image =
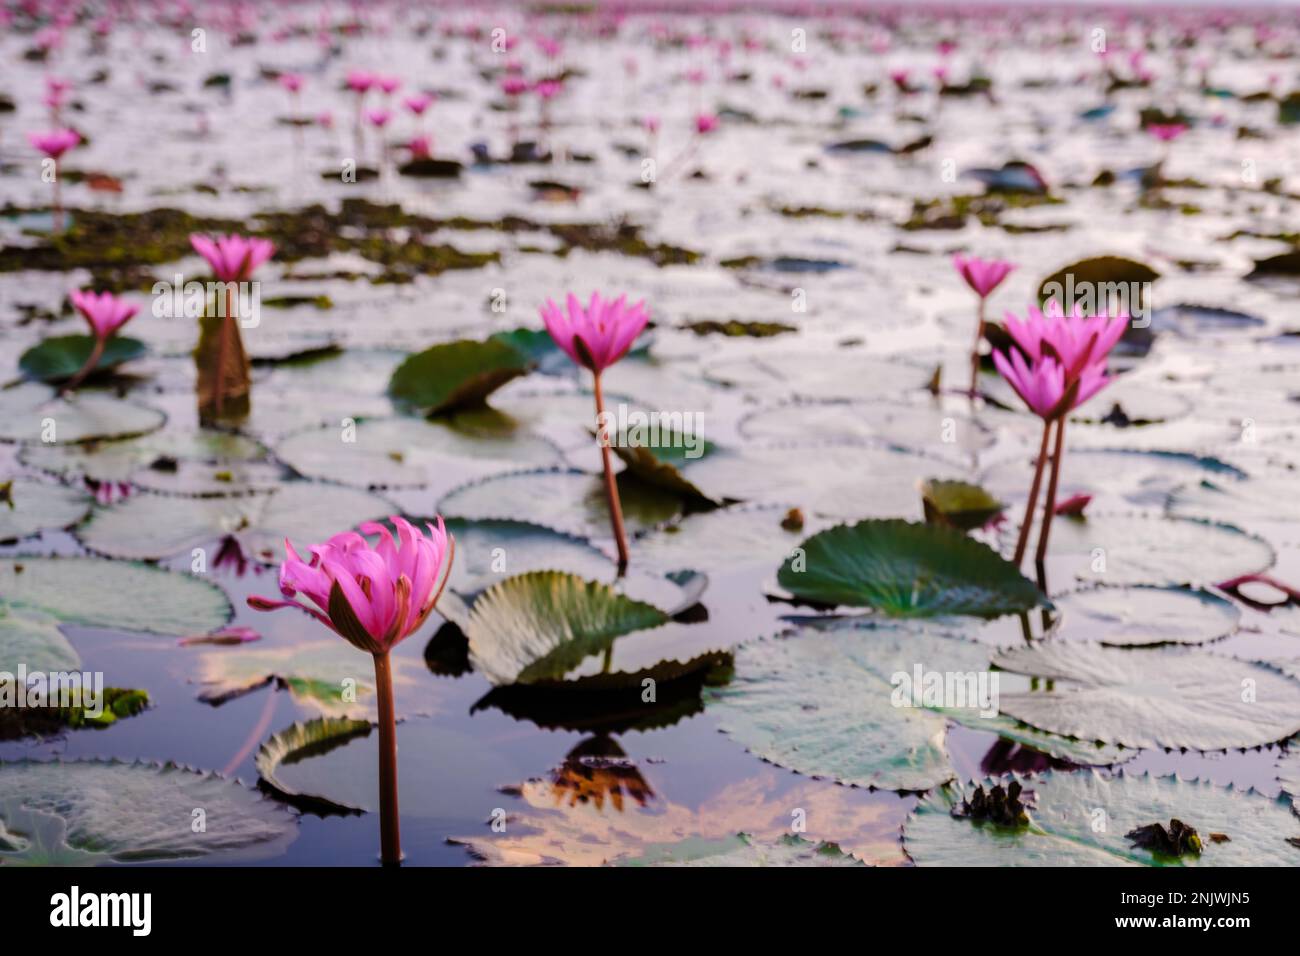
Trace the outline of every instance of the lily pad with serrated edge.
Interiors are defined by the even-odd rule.
[[[14,442],[22,444],[53,443],[76,444],[90,441],[126,438],[145,434],[161,428],[167,418],[160,410],[83,388],[66,397],[59,397],[53,389],[43,384],[27,382],[10,388],[0,389],[0,442]]]
[[[822,523],[811,517],[805,518],[803,528],[797,531],[787,530],[781,523],[788,517],[785,509],[766,506],[733,506],[724,509],[691,514],[674,523],[656,529],[637,539],[634,564],[639,567],[649,567],[664,571],[696,566],[708,568],[728,574],[761,572],[766,575],[800,543],[808,531],[820,529]]]
[[[216,706],[271,684],[287,689],[296,703],[327,717],[375,720],[377,708],[374,686],[373,660],[338,637],[280,647],[248,646],[204,652],[200,659],[198,678],[200,700]],[[410,698],[402,691],[416,687],[421,669],[419,662],[393,655],[393,680],[398,700],[404,702]]]
[[[266,449],[254,440],[238,434],[202,429],[166,428],[135,439],[68,446],[39,444],[25,446],[18,456],[25,465],[68,478],[83,477],[98,481],[127,482],[147,471],[162,471],[173,464],[202,463],[218,469],[255,460],[265,455]]]
[[[440,344],[410,356],[394,371],[388,387],[388,394],[399,402],[434,413],[454,408],[480,404],[494,391],[512,379],[527,373],[534,365],[530,357],[508,341],[491,338],[485,341],[462,340]]]
[[[231,604],[219,587],[200,579],[149,566],[88,557],[23,557],[0,558],[0,669],[14,674],[19,663],[25,663],[29,670],[71,670],[79,666],[79,659],[59,630],[61,623],[172,635],[203,633],[224,625],[232,615]],[[39,660],[64,666],[36,666]]]
[[[88,865],[111,863],[158,863],[185,859],[240,860],[277,855],[298,835],[295,818],[281,806],[221,776],[176,765],[90,760],[43,762],[24,760],[0,763],[0,827],[21,839],[32,810],[58,818],[59,847],[23,846],[13,853],[0,849],[0,865],[46,862],[31,851],[57,851],[59,861]],[[192,826],[195,808],[202,808],[208,824],[204,829]]]
[[[993,550],[953,529],[890,519],[861,521],[853,525],[838,525],[804,540],[778,571],[778,583],[797,598],[823,605],[869,607],[894,617],[920,617],[961,614],[988,617],[1030,610],[1046,601],[1035,585]]]
[[[278,779],[275,772],[283,765],[288,765],[326,753],[345,744],[355,737],[369,735],[374,727],[369,721],[327,717],[296,723],[272,736],[262,743],[255,757],[255,765],[260,776],[259,784],[286,802],[300,809],[322,815],[363,813],[362,808],[333,802],[323,797],[301,793]]]
[[[605,652],[622,635],[668,623],[669,614],[648,604],[621,595],[611,587],[562,572],[542,571],[522,574],[492,586],[475,601],[470,615],[467,633],[473,667],[495,685],[560,681],[587,657]]]
[[[77,523],[89,512],[94,500],[80,490],[61,485],[21,477],[14,479],[7,495],[10,504],[0,500],[0,542],[16,541],[47,529],[54,530],[65,529]]]
[[[521,468],[555,463],[559,453],[550,443],[522,429],[495,433],[473,432],[458,427],[454,421],[394,418],[360,421],[349,439],[339,426],[310,429],[285,436],[276,447],[277,456],[302,476],[333,481],[362,488],[423,487],[455,466],[460,481]]]
[[[1182,647],[1116,648],[1097,644],[1053,640],[995,653],[993,663],[1001,669],[1044,679],[1042,686],[1025,693],[1002,693],[1000,705],[1003,712],[1037,728],[1057,734],[1139,748],[1189,749],[1203,751],[1250,748],[1278,742],[1300,731],[1300,683],[1267,665],[1232,659]]]
[[[574,470],[545,470],[506,474],[463,485],[451,491],[439,501],[438,511],[444,515],[470,519],[505,519],[531,522],[569,534],[591,539],[605,539],[611,536],[608,505],[602,476]],[[683,508],[680,498],[661,489],[646,485],[630,475],[620,474],[617,478],[626,529],[631,535],[677,516]]]
[[[1100,586],[1064,594],[1054,599],[1061,622],[1053,640],[1092,641],[1110,646],[1143,646],[1163,644],[1201,644],[1226,637],[1237,629],[1241,614],[1233,603],[1207,591],[1184,588],[1160,588],[1147,586],[1117,587]]]
[[[1277,777],[1283,792],[1292,798],[1293,805],[1300,807],[1300,738],[1290,742],[1288,749],[1282,753],[1276,765]]]
[[[1209,781],[1185,781],[1175,776],[1159,777],[1118,772],[1109,777],[1086,771],[983,781],[985,788],[1018,779],[1027,793],[1021,798],[1029,804],[1030,826],[1016,830],[953,815],[952,809],[974,785],[945,787],[926,796],[903,826],[904,851],[920,866],[1295,866],[1300,859],[1300,850],[1288,844],[1287,838],[1300,836],[1300,822],[1283,800],[1272,799],[1256,792],[1217,786]],[[1137,847],[1126,835],[1134,829],[1157,822],[1167,824],[1172,817],[1181,820],[1202,834],[1204,849],[1199,856],[1189,854],[1175,859],[1159,857],[1150,850]],[[1210,833],[1225,833],[1230,840],[1220,843],[1203,838]]]
[[[281,558],[285,537],[302,546],[320,542],[369,520],[382,519],[396,510],[392,504],[369,492],[333,485],[291,481],[272,492],[195,498],[153,494],[138,494],[112,506],[97,508],[77,532],[82,542],[91,550],[119,558],[158,559],[208,545],[229,535],[239,541],[244,553],[266,563]]]
[[[102,729],[113,725],[119,720],[135,716],[147,709],[151,700],[144,690],[110,687],[102,688],[102,699],[93,707],[87,697],[94,690],[86,686],[79,703],[60,707],[56,700],[49,706],[39,706],[29,697],[25,707],[0,707],[0,740],[9,740],[32,736],[47,737],[72,729]]]
[[[724,358],[705,365],[704,374],[709,381],[769,400],[775,396],[815,400],[844,400],[874,397],[897,399],[900,394],[924,389],[934,369],[880,358],[864,351],[796,352],[783,349],[762,351],[749,356]]]
[[[70,379],[78,373],[89,359],[96,340],[92,335],[66,335],[48,338],[24,352],[19,361],[19,367],[29,378],[48,383],[57,383]],[[147,345],[139,340],[123,336],[111,336],[91,375],[101,373],[144,355],[147,351]]]
[[[713,840],[690,838],[671,844],[655,844],[646,847],[643,856],[620,859],[613,865],[627,867],[832,867],[866,865],[847,854],[836,844],[809,840],[795,834],[788,834],[770,843],[759,842],[747,834],[741,833],[729,839]]]

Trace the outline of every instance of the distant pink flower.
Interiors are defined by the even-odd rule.
[[[324,128],[329,129],[333,127],[334,123],[333,114],[329,111],[322,111],[316,118],[316,123]]]
[[[407,147],[413,157],[422,159],[429,158],[432,152],[433,144],[432,137],[428,135],[421,135],[413,138],[408,142]]]
[[[967,256],[959,253],[953,256],[953,265],[969,286],[982,298],[987,298],[1015,267],[1012,263],[1000,260],[986,260],[973,256]]]
[[[70,91],[72,87],[71,82],[51,76],[47,76],[45,80],[46,87],[49,94],[54,94],[61,95]]]
[[[392,76],[381,76],[376,78],[376,82],[383,93],[390,95],[400,88],[402,84],[401,78]]]
[[[706,78],[706,74],[703,69],[695,68],[685,72],[685,79],[690,83],[697,85],[702,84]]]
[[[280,86],[291,93],[298,93],[303,86],[304,78],[301,74],[295,73],[281,73],[278,79]]]
[[[547,58],[553,59],[559,56],[562,50],[562,44],[556,39],[546,36],[538,36],[535,41],[537,46]]]
[[[549,298],[540,311],[545,327],[553,340],[575,363],[598,374],[622,358],[645,327],[649,317],[643,301],[628,307],[626,294],[614,300],[605,299],[594,291],[585,309],[573,292],[566,297],[567,314]]]
[[[702,113],[695,116],[695,122],[696,132],[701,135],[710,133],[718,128],[720,120],[716,114]]]
[[[501,90],[508,96],[514,97],[524,94],[529,88],[529,84],[525,79],[515,76],[506,76],[501,83]]]
[[[651,115],[644,118],[643,123],[645,129],[652,134],[658,133],[661,126],[661,119],[656,115]]]
[[[57,160],[63,156],[67,151],[81,142],[81,137],[76,131],[69,129],[64,129],[43,133],[28,133],[28,139],[32,146],[49,157]]]
[[[899,90],[906,90],[908,86],[908,82],[910,73],[907,69],[896,69],[891,71],[889,75],[891,80]]]
[[[1146,127],[1148,133],[1163,142],[1171,142],[1175,140],[1188,130],[1188,125],[1180,123],[1172,123],[1168,124],[1151,124]]]
[[[346,77],[346,85],[352,90],[357,93],[362,94],[369,90],[376,82],[376,77],[372,73],[362,70],[350,70]]]
[[[376,127],[381,129],[385,127],[392,118],[393,114],[389,109],[378,108],[366,111],[366,117],[369,122]]]
[[[403,102],[405,106],[409,111],[418,116],[422,116],[425,112],[435,101],[435,97],[422,92],[406,97]]]
[[[234,234],[223,236],[210,237],[200,234],[190,234],[191,246],[207,261],[217,279],[222,282],[247,281],[260,265],[269,259],[276,249],[270,240],[258,238],[250,238]]]
[[[70,293],[69,298],[73,305],[89,325],[94,336],[100,340],[106,340],[138,312],[140,306],[119,298],[109,292],[97,294],[89,290],[78,290]]]
[[[543,100],[550,100],[557,96],[563,90],[563,85],[560,81],[551,79],[539,81],[535,83],[533,89]]]
[[[308,547],[309,558],[305,561],[286,538],[286,558],[279,571],[280,588],[285,601],[256,596],[248,597],[248,605],[255,610],[268,611],[291,606],[305,611],[359,649],[377,655],[385,654],[420,628],[432,612],[450,570],[454,541],[439,516],[436,527],[427,523],[428,536],[399,516],[389,518],[397,530],[397,540],[386,526],[373,521],[360,525],[360,532],[337,533],[326,542]],[[379,542],[372,547],[363,535],[379,535]],[[295,599],[301,594],[309,603]]]

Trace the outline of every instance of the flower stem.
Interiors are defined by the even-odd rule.
[[[97,367],[105,349],[106,339],[96,335],[96,341],[86,362],[78,372],[62,386],[59,394],[63,395],[73,390]]]
[[[1047,551],[1050,530],[1055,510],[1058,484],[1060,475],[1065,425],[1065,418],[1063,414],[1057,421],[1054,451],[1052,458],[1052,466],[1036,555],[1036,562],[1041,567],[1044,563]]]
[[[980,343],[984,335],[985,327],[985,298],[981,295],[977,311],[977,328],[971,354],[971,375],[969,393],[970,398],[975,398],[978,391],[977,387],[980,353]]]
[[[601,433],[599,439],[601,450],[605,485],[612,528],[618,551],[618,571],[620,576],[625,572],[629,560],[626,536],[620,499],[612,464],[612,457],[608,435]],[[605,410],[600,372],[594,372],[594,390],[597,414],[598,430],[605,420]]]
[[[1013,562],[1018,568],[1021,564],[1025,552],[1039,493],[1043,473],[1047,458],[1049,438],[1051,429],[1051,421],[1045,421],[1038,455],[1036,460],[1034,476],[1031,484],[1024,517],[1017,541]]]
[[[378,703],[379,731],[379,775],[380,797],[381,856],[384,866],[400,865],[401,859],[397,774],[397,755],[394,702],[392,684],[391,664],[388,652],[373,655]]]

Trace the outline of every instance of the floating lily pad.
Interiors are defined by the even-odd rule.
[[[566,533],[586,538],[604,539],[611,536],[608,506],[602,477],[581,472],[552,470],[507,474],[457,488],[441,499],[437,508],[442,515],[473,519],[503,519],[533,522]],[[682,511],[682,503],[679,498],[661,489],[646,485],[625,473],[617,478],[626,529],[633,534],[671,519]]]
[[[139,438],[72,446],[35,444],[23,448],[19,456],[24,464],[66,477],[84,477],[100,482],[126,482],[139,477],[161,481],[169,470],[186,463],[201,463],[217,469],[234,467],[262,457],[266,450],[256,441],[234,433],[202,429],[194,430],[169,427]]]
[[[296,481],[282,485],[277,491],[226,497],[189,498],[151,494],[136,495],[110,507],[97,509],[78,532],[87,548],[115,557],[155,559],[186,552],[233,535],[245,553],[267,562],[281,558],[285,537],[303,546],[327,540],[332,535],[393,513],[395,508],[380,497],[356,489]]]
[[[356,737],[369,735],[374,727],[369,721],[344,718],[318,718],[305,722],[298,722],[272,736],[259,747],[255,761],[262,785],[290,804],[323,815],[334,813],[345,814],[363,812],[361,808],[333,803],[327,799],[308,794],[303,794],[278,779],[276,773],[282,765],[286,766],[326,753],[345,744]]]
[[[930,524],[946,525],[965,531],[974,530],[985,526],[1004,511],[1005,505],[980,486],[965,482],[946,480],[924,481],[921,491],[926,520]]]
[[[606,651],[619,636],[667,623],[670,617],[662,610],[619,594],[611,587],[562,572],[528,572],[495,585],[479,597],[472,608],[467,633],[474,668],[495,685],[561,680],[587,657]]]
[[[491,393],[512,379],[527,373],[533,364],[528,356],[507,342],[497,339],[482,341],[463,340],[440,344],[408,357],[394,372],[388,388],[389,395],[400,402],[435,413],[457,407],[481,404]]]
[[[1300,731],[1300,684],[1270,667],[1183,648],[1115,648],[1089,643],[1049,641],[996,653],[992,662],[1002,669],[1046,679],[1047,686],[1027,693],[1001,694],[1002,711],[1032,726],[1057,734],[1139,748],[1215,750],[1272,744]]]
[[[796,403],[755,412],[743,419],[739,427],[744,437],[779,442],[806,442],[821,441],[837,443],[882,439],[896,446],[949,458],[956,456],[970,457],[992,446],[997,438],[995,434],[966,415],[931,405],[906,405],[874,401],[870,402],[848,402]]]
[[[1282,755],[1277,764],[1277,778],[1281,784],[1283,792],[1291,797],[1294,805],[1300,797],[1300,747],[1296,747],[1293,742],[1292,746]]]
[[[616,865],[632,867],[836,867],[865,865],[846,853],[836,844],[808,840],[796,834],[788,834],[773,843],[758,842],[750,835],[742,833],[728,839],[710,840],[694,838],[671,844],[650,845],[642,856],[617,861]]]
[[[1110,646],[1140,646],[1164,644],[1199,644],[1219,639],[1235,632],[1241,613],[1233,603],[1206,591],[1177,588],[1131,587],[1098,587],[1062,595],[1054,600],[1062,621],[1054,640],[1092,641]]]
[[[58,383],[72,378],[83,368],[89,359],[96,341],[92,335],[66,335],[48,338],[24,352],[19,361],[19,367],[29,378],[49,383]],[[92,374],[107,371],[143,355],[148,351],[145,343],[136,339],[122,336],[113,336],[108,340]]]
[[[771,568],[789,556],[808,531],[818,529],[820,525],[809,519],[801,531],[791,531],[782,526],[784,511],[778,508],[737,506],[725,509],[691,515],[639,538],[635,544],[635,566],[650,567],[664,572],[690,567],[717,569],[727,574],[760,572],[770,576]]]
[[[297,703],[329,717],[374,720],[377,714],[372,659],[338,637],[283,647],[221,649],[203,653],[200,664],[200,700],[217,705],[273,683],[288,690]],[[409,705],[415,694],[420,668],[418,663],[395,655],[392,659],[395,694],[401,705]]]
[[[13,850],[0,847],[0,864],[47,863],[46,853],[55,852],[60,863],[70,862],[69,850],[78,865],[157,862],[196,858],[240,860],[277,854],[298,835],[294,816],[256,793],[212,773],[193,770],[175,765],[97,761],[47,762],[21,761],[0,764],[0,823]],[[52,847],[30,838],[32,814],[57,819],[58,844]],[[196,808],[202,809],[206,827],[194,826]]]
[[[1032,778],[1020,778],[1031,802],[1029,827],[1017,831],[952,815],[952,809],[974,785],[946,787],[925,797],[903,827],[904,849],[918,865],[951,866],[1295,866],[1300,852],[1286,841],[1300,833],[1300,822],[1285,803],[1254,792],[1220,787],[1210,782],[1120,773],[1108,778],[1092,772],[1053,772]],[[1139,827],[1173,818],[1182,820],[1202,833],[1223,832],[1231,838],[1224,842],[1207,841],[1202,854],[1169,859],[1134,845],[1126,834]]]
[[[774,396],[809,399],[836,399],[845,400],[879,397],[896,400],[900,394],[925,388],[933,370],[883,359],[861,352],[791,352],[787,350],[737,358],[725,358],[705,366],[705,375],[711,381],[769,400]]]
[[[716,506],[722,503],[701,490],[683,475],[679,468],[712,451],[712,446],[696,438],[679,434],[673,436],[669,444],[654,446],[642,446],[615,444],[611,446],[618,458],[623,461],[628,472],[644,483],[660,488],[685,499],[692,499]],[[697,449],[702,453],[694,458],[688,457]]]
[[[8,502],[0,501],[0,542],[17,540],[47,529],[63,529],[75,524],[85,516],[93,503],[90,497],[79,490],[65,486],[20,477],[14,480],[6,495]]]
[[[59,707],[56,700],[49,706],[36,706],[29,696],[26,707],[0,707],[0,740],[15,739],[30,736],[48,737],[72,729],[92,728],[101,729],[111,726],[119,720],[135,716],[147,708],[150,701],[148,693],[142,690],[111,687],[102,688],[102,699],[92,707],[87,697],[94,689],[86,686],[79,704]]]
[[[1161,276],[1158,272],[1141,262],[1118,256],[1100,256],[1079,261],[1066,266],[1044,279],[1040,284],[1038,295],[1040,302],[1045,302],[1050,298],[1061,299],[1067,286],[1075,290],[1075,299],[1086,304],[1086,299],[1080,299],[1090,291],[1094,297],[1094,305],[1103,305],[1107,303],[1096,303],[1095,298],[1110,289],[1117,289],[1122,285],[1128,287],[1123,290],[1126,297],[1130,288],[1144,289],[1146,284],[1154,281]],[[1136,312],[1136,303],[1129,303],[1129,313]],[[1088,314],[1095,314],[1099,309],[1093,308]]]
[[[166,421],[164,413],[156,409],[83,389],[62,399],[48,386],[33,382],[28,382],[6,389],[0,389],[0,441],[24,443],[71,444],[136,436],[156,430]]]
[[[332,426],[295,433],[284,438],[276,447],[277,456],[301,475],[364,488],[421,487],[436,481],[445,488],[449,470],[454,480],[465,481],[505,471],[555,462],[559,454],[548,442],[521,429],[499,433],[473,432],[448,422],[401,418],[371,420],[354,424],[352,431]]]
[[[1226,519],[1240,522],[1248,526],[1271,522],[1300,522],[1300,504],[1295,495],[1296,482],[1293,477],[1266,477],[1241,481],[1221,480],[1206,480],[1178,488],[1169,497],[1168,510],[1171,515],[1185,517]]]
[[[1089,515],[1086,519],[1058,518],[1053,521],[1049,550],[1049,567],[1055,567],[1066,579],[1088,580],[1111,585],[1139,584],[1176,587],[1206,585],[1265,570],[1274,563],[1274,550],[1262,539],[1230,525],[1193,520],[1133,515]],[[1060,574],[1049,574],[1049,580],[1061,581]],[[1007,529],[1008,539],[1015,529]]]
[[[221,589],[205,581],[153,567],[94,558],[17,557],[0,559],[0,669],[14,674],[20,662],[30,670],[74,670],[80,665],[78,656],[58,630],[58,624],[73,624],[170,635],[202,633],[224,625],[231,616],[231,605]]]
[[[1158,331],[1168,330],[1187,335],[1197,336],[1249,331],[1261,328],[1266,324],[1263,319],[1233,310],[1193,304],[1180,304],[1156,310],[1151,317],[1152,326]]]
[[[962,614],[990,617],[1032,609],[1045,600],[1034,584],[991,549],[950,528],[892,520],[870,520],[851,525],[839,525],[808,538],[783,564],[778,574],[778,584],[800,599],[830,606],[872,607],[890,616],[911,617]]]

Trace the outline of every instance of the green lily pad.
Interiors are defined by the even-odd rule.
[[[1265,665],[1231,659],[1188,648],[1116,648],[1095,644],[1054,640],[996,653],[992,662],[1002,669],[1045,679],[1044,685],[1028,692],[1001,694],[1001,711],[1037,728],[1065,736],[1112,743],[1127,747],[1203,750],[1241,749],[1279,742],[1300,730],[1300,683]]]
[[[14,673],[21,662],[30,670],[73,670],[79,666],[79,659],[57,628],[61,623],[170,635],[204,633],[228,622],[233,611],[223,591],[206,581],[149,566],[89,558],[0,557],[0,669]]]
[[[153,494],[138,494],[110,507],[97,509],[77,533],[88,548],[114,557],[156,559],[183,553],[233,535],[246,554],[266,563],[281,559],[285,537],[301,545],[325,541],[332,535],[393,513],[394,505],[375,495],[355,489],[314,483],[294,482],[281,485],[277,491],[226,497],[191,498]]]
[[[371,420],[355,424],[354,440],[349,441],[344,428],[336,427],[312,429],[287,436],[276,447],[277,456],[304,477],[323,479],[364,488],[423,487],[437,480],[441,488],[449,487],[449,480],[467,481],[509,470],[554,463],[559,454],[548,442],[521,429],[497,433],[473,432],[447,421],[429,421],[407,418]],[[446,477],[453,468],[454,480]]]
[[[1005,505],[979,486],[965,482],[945,480],[931,480],[923,483],[921,490],[924,510],[927,523],[950,526],[963,531],[974,530],[985,526],[1004,510]]]
[[[1031,802],[1029,827],[1016,830],[952,815],[952,811],[975,786],[952,786],[925,796],[903,827],[904,850],[920,866],[1296,866],[1300,851],[1286,842],[1300,834],[1300,823],[1284,801],[1271,799],[1253,791],[1220,787],[1208,781],[1184,781],[1175,776],[1160,777],[1119,773],[1107,778],[1095,772],[1051,772],[1032,778],[1020,778]],[[1134,829],[1173,818],[1182,820],[1202,834],[1224,833],[1229,841],[1204,840],[1203,853],[1171,859],[1136,846],[1126,835]]]
[[[75,444],[90,441],[123,438],[145,434],[161,427],[166,419],[165,413],[153,408],[83,389],[62,399],[48,386],[33,382],[26,382],[11,388],[0,389],[0,441],[27,444]]]
[[[989,671],[989,647],[962,638],[962,625],[955,622],[872,622],[852,619],[802,627],[786,637],[762,639],[741,645],[735,652],[735,674],[730,684],[705,691],[706,710],[718,719],[720,728],[759,757],[804,774],[859,786],[908,791],[927,789],[956,777],[944,743],[949,721],[995,733],[1053,756],[1082,763],[1112,763],[1124,758],[1115,748],[1098,748],[1027,728],[995,712],[994,675],[983,678],[989,694],[987,710],[974,698],[959,706],[915,706],[895,703],[895,692],[904,689],[898,674],[911,676],[919,663],[926,671],[978,676]]]
[[[658,844],[647,846],[642,857],[619,859],[614,865],[634,867],[833,867],[866,865],[844,852],[837,844],[808,840],[796,834],[788,834],[771,843],[758,842],[748,834],[742,833],[728,839],[714,840],[690,838],[671,844]]]
[[[1112,646],[1142,646],[1164,644],[1199,644],[1217,640],[1235,632],[1241,612],[1232,602],[1203,590],[1135,586],[1131,587],[1099,587],[1068,593],[1053,600],[1062,619],[1054,640],[1090,641]]]
[[[561,680],[587,657],[604,652],[622,635],[668,623],[669,617],[664,611],[620,594],[609,586],[562,572],[543,571],[521,574],[493,586],[478,598],[471,611],[467,633],[472,664],[494,685]]]
[[[199,665],[200,701],[217,705],[271,684],[287,689],[296,703],[328,717],[375,720],[377,714],[372,659],[338,637],[283,647],[247,647],[209,651],[202,655]],[[419,663],[395,655],[392,659],[395,695],[402,705],[415,697],[421,669]]]
[[[459,407],[481,404],[493,392],[512,379],[528,373],[533,363],[529,357],[507,341],[492,338],[485,341],[463,340],[440,344],[410,356],[395,370],[388,386],[388,393],[397,401],[435,413]]]
[[[1112,585],[1149,585],[1174,587],[1208,585],[1268,569],[1275,560],[1274,549],[1265,541],[1230,525],[1187,519],[1165,518],[1141,515],[1089,515],[1083,519],[1058,517],[1053,521],[1048,553],[1049,581],[1091,581]],[[1009,543],[1016,529],[1006,528],[1003,540]]]
[[[839,525],[810,537],[785,561],[778,573],[778,583],[797,598],[831,606],[872,607],[892,617],[916,617],[961,614],[990,617],[1032,609],[1045,601],[1035,585],[993,550],[953,529],[896,520],[870,520],[851,525]]]
[[[78,523],[89,511],[94,501],[82,491],[65,486],[20,477],[14,479],[6,495],[9,503],[0,501],[0,542],[15,541],[46,529],[63,529]]]
[[[584,538],[604,539],[611,536],[608,506],[602,477],[574,470],[568,471],[551,470],[522,472],[498,476],[456,488],[440,500],[437,510],[444,515],[472,519],[504,519],[531,522]],[[659,488],[647,485],[626,474],[617,477],[626,529],[632,535],[666,521],[681,513],[682,503],[679,498]]]
[[[19,360],[19,367],[29,378],[49,383],[57,383],[70,379],[80,371],[89,359],[96,341],[93,335],[67,335],[48,338],[24,352]],[[145,343],[136,339],[122,336],[113,336],[108,340],[92,374],[106,371],[144,355],[148,351]]]
[[[298,835],[293,815],[254,792],[214,774],[166,764],[101,761],[40,762],[22,761],[0,763],[0,832],[10,835],[3,843],[19,845],[13,852],[0,845],[0,864],[43,863],[53,851],[60,862],[87,865],[110,863],[145,863],[187,859],[240,860],[277,855]],[[34,814],[58,818],[58,846],[28,838]],[[197,826],[199,809],[204,825]]]
[[[84,697],[79,705],[38,707],[30,703],[25,707],[0,707],[0,740],[17,739],[29,736],[49,736],[60,733],[67,729],[95,728],[100,729],[111,726],[119,720],[135,716],[147,708],[150,702],[148,693],[144,690],[104,687],[102,704],[93,708],[88,707]]]
[[[364,812],[358,807],[338,804],[324,798],[302,793],[279,780],[276,775],[278,769],[328,752],[344,745],[355,737],[369,735],[374,727],[369,721],[344,718],[319,718],[304,722],[297,722],[263,742],[254,759],[262,785],[290,804],[321,815],[357,813]]]
[[[663,489],[684,499],[694,500],[716,506],[723,503],[700,489],[683,475],[679,468],[703,456],[687,457],[697,449],[694,443],[699,441],[698,451],[705,455],[715,450],[711,444],[692,437],[674,434],[669,443],[653,446],[611,444],[612,450],[625,465],[627,472],[646,484]]]
[[[1100,256],[1082,260],[1065,266],[1040,282],[1038,294],[1040,304],[1051,298],[1060,298],[1068,283],[1072,284],[1077,300],[1087,302],[1081,299],[1090,289],[1095,297],[1106,290],[1111,283],[1127,285],[1131,283],[1139,284],[1134,288],[1144,288],[1143,284],[1152,282],[1160,277],[1160,273],[1141,262],[1118,256]],[[1136,302],[1128,305],[1131,313],[1136,311]],[[1095,307],[1088,314],[1095,314],[1100,310]],[[1054,283],[1058,289],[1049,289]]]

